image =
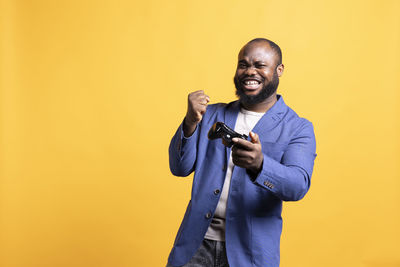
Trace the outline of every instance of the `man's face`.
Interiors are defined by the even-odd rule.
[[[269,45],[269,44],[262,42],[258,42],[254,43],[251,43],[245,46],[240,52],[238,58],[238,63],[234,81],[236,88],[236,94],[240,99],[241,102],[251,105],[260,103],[275,93],[279,83],[279,77],[282,72],[277,73],[277,55]]]

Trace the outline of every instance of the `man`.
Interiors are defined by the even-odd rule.
[[[284,103],[283,99],[276,91],[284,69],[280,47],[270,40],[258,38],[249,42],[240,50],[234,82],[239,100],[226,104],[207,105],[211,99],[200,90],[189,94],[187,114],[172,140],[169,149],[170,169],[175,176],[187,176],[194,171],[194,175],[191,198],[168,260],[168,266],[231,266],[235,267],[258,266],[278,267],[280,259],[280,238],[282,227],[282,201],[294,201],[302,199],[309,188],[314,163],[316,147],[313,126],[309,121],[300,117]],[[249,140],[234,138],[232,148],[227,147],[219,140],[208,140],[207,133],[216,121],[223,122],[240,134],[249,135]]]

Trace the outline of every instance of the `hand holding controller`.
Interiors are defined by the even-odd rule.
[[[222,122],[216,122],[210,129],[208,133],[208,137],[211,141],[218,138],[222,138],[224,145],[231,148],[234,143],[232,140],[234,138],[240,138],[246,140],[247,140],[248,136],[243,134],[243,135],[236,132],[230,128],[225,124]]]

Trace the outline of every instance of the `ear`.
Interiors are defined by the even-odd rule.
[[[276,69],[278,76],[279,77],[281,77],[283,73],[284,69],[284,65],[283,64],[279,64],[281,65],[278,65]]]

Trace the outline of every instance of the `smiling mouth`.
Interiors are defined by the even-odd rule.
[[[254,90],[258,88],[260,86],[261,82],[257,80],[249,79],[245,79],[247,80],[242,81],[242,85],[243,85],[245,89],[250,90]]]

